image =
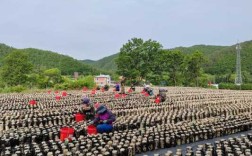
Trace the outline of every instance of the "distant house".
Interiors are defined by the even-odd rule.
[[[106,84],[109,85],[111,84],[111,77],[108,75],[102,75],[102,74],[98,76],[95,76],[94,80],[97,86],[105,86]]]

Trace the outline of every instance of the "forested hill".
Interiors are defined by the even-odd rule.
[[[185,53],[189,54],[198,50],[199,51],[203,52],[203,54],[207,57],[208,57],[214,53],[216,52],[224,49],[228,47],[224,46],[220,46],[204,45],[203,45],[194,45],[196,46],[186,47],[178,47],[170,50],[178,50],[184,53]],[[106,57],[105,57],[101,59],[96,61],[90,60],[83,60],[84,63],[92,65],[100,69],[116,71],[115,59],[117,58],[119,53],[113,55]]]
[[[11,47],[4,44],[0,43],[0,58],[2,59],[5,55],[15,49]]]
[[[22,51],[28,54],[29,58],[29,59],[33,64],[35,68],[35,70],[43,69],[56,68],[60,69],[63,75],[72,75],[75,71],[85,75],[90,74],[97,74],[101,72],[101,71],[93,67],[71,57],[64,55],[59,54],[54,52],[36,49],[30,48],[26,48],[28,49],[22,49]],[[0,64],[2,59],[6,54],[16,49],[4,44],[0,44]]]
[[[194,51],[199,51],[203,53],[204,55],[208,57],[209,56],[215,52],[221,50],[225,48],[227,48],[227,46],[221,46],[205,45],[193,45],[195,46],[187,47],[177,47],[170,50],[178,50],[184,53],[190,54],[191,53],[196,52]]]
[[[105,57],[97,61],[89,60],[83,60],[82,62],[86,63],[87,64],[92,65],[97,68],[109,71],[116,71],[116,67],[115,60],[117,58],[118,54],[119,53],[112,55],[111,55],[107,57]]]
[[[227,73],[233,73],[235,72],[236,58],[236,45],[232,45],[232,46],[227,47],[220,50],[214,51],[208,58],[207,67],[205,67],[205,71],[211,74],[219,75]],[[252,74],[252,41],[247,41],[240,44],[241,46],[241,64],[242,72],[245,73],[245,71],[251,74]]]
[[[62,72],[62,74],[71,74],[75,71],[86,74],[99,74],[100,72],[105,73],[108,71],[116,71],[115,59],[118,57],[118,53],[101,59],[97,61],[89,60],[84,60],[80,61],[68,56],[59,54],[54,52],[29,48],[27,49],[21,49],[28,54],[30,60],[35,66],[37,69],[42,68],[42,69],[47,68],[59,68]],[[204,71],[209,74],[218,75],[234,73],[235,69],[236,53],[235,45],[229,46],[222,46],[200,45],[197,45],[189,47],[178,47],[171,50],[179,50],[184,53],[188,54],[197,51],[203,52],[204,55],[207,61],[204,64]],[[252,41],[248,41],[241,43],[242,50],[241,51],[241,56],[242,70],[247,72],[252,73],[252,62],[251,64],[252,56]],[[0,64],[2,58],[8,53],[15,49],[4,44],[0,44]]]
[[[211,74],[216,75],[227,74],[234,73],[235,69],[236,53],[235,45],[227,46],[202,45],[194,45],[196,46],[186,47],[178,47],[170,50],[180,50],[181,52],[189,54],[196,51],[199,51],[203,53],[207,61],[204,64],[204,71]],[[252,73],[252,65],[251,61],[252,59],[252,41],[241,42],[242,51],[241,49],[241,54],[242,70],[247,72]],[[97,61],[88,60],[84,60],[82,61],[86,63],[105,70],[110,70],[114,71],[116,70],[116,66],[114,61],[117,57],[119,53],[112,55],[101,59]]]

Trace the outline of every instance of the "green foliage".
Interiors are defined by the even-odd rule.
[[[198,51],[193,52],[189,56],[177,50],[162,50],[162,45],[154,41],[149,40],[145,42],[141,39],[134,38],[127,43],[121,48],[118,59],[116,61],[118,73],[124,76],[129,80],[128,85],[134,81],[140,82],[145,79],[155,85],[163,83],[171,85],[180,85],[180,86],[184,84],[188,86],[207,86],[209,79],[208,75],[204,75],[204,77],[200,77],[203,73],[202,65],[205,60],[202,53]]]
[[[211,55],[209,55],[209,62],[205,64],[205,71],[211,74],[220,75],[226,74],[230,74],[235,73],[236,57],[236,49],[234,44],[233,46],[227,47],[218,51],[213,51]],[[252,48],[252,41],[249,41],[241,43],[242,50],[241,51],[241,65],[242,71],[246,71],[250,73],[251,75],[252,71],[252,66],[250,62],[251,62],[252,58],[251,52]]]
[[[179,47],[172,49],[167,50],[170,51],[179,51],[183,53],[184,54],[190,54],[196,51],[199,51],[203,53],[205,57],[213,56],[212,55],[212,53],[215,53],[224,49],[228,47],[224,46],[220,46],[202,45],[194,45],[196,46],[188,47]],[[83,62],[87,64],[92,65],[100,69],[115,71],[117,70],[116,64],[115,61],[118,58],[119,54],[120,53],[117,53],[96,61],[90,60],[83,60]],[[207,64],[208,66],[208,63],[207,62],[203,64],[204,69],[204,71]]]
[[[70,78],[61,77],[63,76],[60,74],[67,74],[72,75],[76,70],[80,75],[83,74],[87,75],[90,74],[98,74],[99,70],[93,68],[79,61],[67,56],[57,54],[49,51],[45,51],[34,49],[28,48],[30,49],[16,50],[0,43],[0,55],[5,57],[5,59],[0,59],[0,63],[2,63],[1,70],[1,79],[0,83],[1,91],[6,92],[19,92],[24,90],[24,88],[29,87],[31,90],[37,87],[42,89],[54,87],[64,89],[79,89],[85,86],[89,88],[94,88],[95,84],[92,76],[81,77],[77,80],[73,80]],[[34,65],[33,73],[31,73],[31,61]],[[16,87],[7,87],[12,85],[14,86],[22,83],[23,86],[20,85]]]
[[[3,58],[9,53],[13,51],[14,49],[15,51],[15,49],[4,44],[0,44],[0,67],[2,64]]]
[[[40,89],[43,89],[49,87],[49,85],[48,87],[49,78],[42,74],[38,76],[37,80],[37,84]]]
[[[45,75],[43,76],[46,76],[48,81],[48,85],[51,87],[55,84],[63,82],[62,81],[61,72],[60,70],[56,68],[52,68],[52,69],[45,70],[43,74]]]
[[[230,74],[228,75],[229,77],[228,82],[230,83],[234,83],[235,82],[236,74]]]
[[[182,83],[181,80],[183,76],[182,77],[184,59],[185,56],[179,51],[176,50],[172,51],[164,50],[160,52],[160,53],[157,57],[161,58],[159,59],[157,59],[156,63],[157,67],[158,65],[159,71],[167,71],[169,75],[169,79],[168,80],[170,85],[174,85],[174,86],[183,84]],[[159,74],[158,72],[157,74]]]
[[[186,83],[192,84],[194,86],[199,86],[199,77],[201,76],[202,70],[202,65],[204,61],[203,53],[202,53],[198,51],[197,51],[193,53],[187,57],[185,62],[186,66],[185,74],[186,78]]]
[[[208,86],[204,88],[213,89],[219,89],[215,86]]]
[[[26,90],[27,88],[23,86],[19,85],[18,86],[14,86],[10,88],[11,90],[11,92],[18,92],[19,93]]]
[[[1,79],[0,80],[0,88],[4,88],[6,86],[5,82]]]
[[[226,73],[228,74],[224,74],[216,75],[216,83],[222,83],[220,82],[229,83],[234,83],[235,81],[236,74],[232,73]],[[248,72],[250,71],[242,71],[242,75],[243,83],[252,83],[252,75]]]
[[[61,72],[61,74],[66,75],[73,75],[74,72],[78,72],[81,74],[87,75],[90,74],[98,74],[99,72],[98,70],[90,66],[85,64],[82,62],[72,58],[72,57],[67,56],[55,53],[50,51],[46,51],[30,48],[26,49],[24,49],[24,53],[25,51],[29,56],[29,60],[35,65],[36,69],[40,69],[44,67],[46,67],[46,69],[54,68],[58,68]]]
[[[161,44],[151,40],[145,41],[141,39],[133,38],[120,49],[120,53],[115,54],[96,61],[89,60],[81,61],[76,60],[68,56],[62,55],[48,51],[39,50],[30,48],[21,50],[18,50],[0,43],[0,60],[1,72],[6,71],[4,60],[12,51],[20,51],[28,56],[27,62],[32,62],[34,67],[33,74],[25,73],[22,79],[18,76],[19,81],[15,80],[17,84],[22,84],[22,85],[30,88],[35,87],[43,88],[52,87],[59,84],[64,88],[78,88],[79,84],[75,82],[55,79],[53,80],[43,72],[49,69],[56,68],[60,71],[60,75],[73,75],[73,72],[77,71],[81,75],[95,75],[101,73],[112,75],[111,76],[113,80],[118,81],[119,75],[125,75],[128,79],[127,85],[133,83],[131,82],[140,83],[144,79],[156,85],[163,83],[170,85],[201,86],[206,86],[208,81],[216,83],[234,83],[235,75],[236,52],[235,45],[231,46],[220,46],[198,45],[190,47],[180,47],[168,50],[163,50]],[[241,55],[242,73],[243,81],[246,85],[252,82],[252,66],[251,64],[252,56],[251,52],[252,48],[252,41],[249,41],[241,43]],[[0,80],[0,87],[5,88],[14,82],[13,77]],[[203,56],[203,60],[195,58],[196,51],[200,51]],[[120,68],[116,74],[117,66]],[[103,69],[104,70],[97,70],[96,67]],[[214,78],[210,77],[214,74]],[[3,79],[3,74],[0,75]]]
[[[118,68],[117,73],[120,75],[122,75],[130,80],[135,79],[140,79],[138,80],[144,79],[147,77],[148,73],[152,71],[153,63],[155,55],[161,50],[162,46],[162,45],[155,41],[150,40],[144,41],[138,38],[134,38],[130,40],[129,39],[128,43],[124,44],[120,51],[118,58],[116,60],[117,70]]]
[[[240,85],[236,85],[232,83],[222,83],[219,85],[219,89],[223,89],[238,90],[252,90],[252,84],[243,84],[239,86]]]
[[[88,75],[90,76],[86,76],[81,79],[78,80],[79,84],[81,88],[85,86],[86,87],[90,89],[94,87],[96,85],[94,81],[94,76]]]
[[[34,73],[30,73],[32,74],[27,75],[27,81],[25,85],[29,87],[30,89],[38,84],[39,74]]]
[[[28,80],[29,84],[34,84],[31,86],[37,86],[37,87],[42,89],[45,88],[49,88],[54,87],[54,85],[58,84],[63,82],[63,79],[61,75],[61,71],[60,70],[56,68],[51,68],[53,69],[49,69],[42,71],[38,74],[33,73],[33,74],[28,75]]]
[[[252,83],[252,74],[248,71],[242,71],[242,76],[243,82],[248,83]]]
[[[242,90],[252,90],[252,84],[242,84],[241,87]]]
[[[154,85],[159,85],[163,82],[166,82],[164,83],[169,84],[169,82],[168,82],[170,78],[167,72],[160,72],[160,74],[159,74],[156,72],[152,73],[154,72],[150,73],[148,73],[148,77],[147,75],[149,81]],[[135,84],[137,84],[141,83],[141,81],[139,82],[136,81]],[[160,69],[159,71],[161,71]]]
[[[203,53],[203,55],[206,59],[202,64],[203,71],[208,74],[215,75],[215,83],[219,83],[223,82],[228,83],[234,83],[232,74],[235,73],[236,57],[236,52],[235,45],[231,46],[220,46],[200,45],[194,45],[196,46],[186,47],[178,47],[168,51],[181,51],[183,54],[190,55],[196,51],[199,51]],[[252,83],[252,75],[251,77],[252,71],[252,66],[251,62],[252,58],[252,41],[248,41],[241,43],[242,50],[241,51],[241,65],[243,78],[243,82],[246,83]],[[162,74],[152,73],[147,73],[149,74],[148,79],[154,80],[156,84],[160,79],[164,79],[157,75],[161,75]],[[119,53],[109,57],[107,57],[107,62],[110,62],[114,60],[118,57]],[[184,85],[188,85],[191,83],[192,86],[197,85],[195,83],[189,82]],[[113,69],[117,68],[111,65],[109,68]],[[100,59],[93,64],[99,64]],[[169,84],[171,85],[172,81],[170,81],[171,79],[170,77]],[[106,64],[106,62],[103,62],[103,64]],[[134,71],[135,74],[138,71]],[[187,78],[187,76],[184,77]]]
[[[15,50],[13,51],[7,55],[5,57],[3,60],[3,64],[1,68],[1,80],[9,86],[14,86],[18,85],[25,84],[28,78],[27,75],[28,74],[32,71],[32,64],[28,61],[28,57],[23,51],[19,50]]]
[[[27,88],[23,86],[19,85],[15,86],[2,88],[0,89],[0,93],[13,93],[14,92],[19,93],[25,91]]]
[[[116,73],[111,73],[113,74],[108,74],[110,75],[112,80],[115,81],[119,81],[119,75]]]
[[[241,86],[236,85],[232,83],[220,83],[219,85],[219,89],[224,89],[237,90],[241,89]]]
[[[101,59],[96,61],[90,60],[83,60],[82,62],[86,63],[87,64],[91,65],[99,69],[103,69],[102,70],[115,72],[117,69],[115,61],[118,56],[118,54],[113,54],[113,55],[106,57],[105,57]]]
[[[81,74],[87,75],[92,74],[99,74],[100,70],[97,69],[86,64],[81,61],[74,59],[71,57],[53,52],[30,48],[26,48],[28,49],[22,49],[22,52],[27,54],[28,58],[28,61],[32,63],[34,66],[34,70],[37,71],[53,68],[58,68],[61,72],[61,74],[66,75],[73,75],[74,72],[78,72]],[[1,58],[5,57],[8,54],[15,49],[6,45],[0,43],[0,65],[3,64],[2,60]]]
[[[69,83],[61,83],[63,84],[58,84],[54,85],[54,89],[57,90],[66,90],[70,88],[69,85],[70,87]]]
[[[66,77],[63,78],[64,82],[60,84],[57,84],[53,87],[56,89],[62,90],[73,89],[82,89],[84,86],[88,88],[93,88],[95,86],[94,77],[92,76],[84,76],[86,77],[82,77],[76,80],[71,79]]]
[[[214,77],[213,75],[203,73],[203,75],[202,73],[200,77],[199,78],[199,86],[207,88],[209,88],[208,84],[209,80],[211,82],[213,82],[215,78]],[[215,88],[214,86],[213,88]]]

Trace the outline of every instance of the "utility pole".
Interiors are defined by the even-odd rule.
[[[237,85],[241,85],[242,83],[241,67],[241,62],[240,53],[241,47],[239,43],[237,43],[236,48],[236,52],[237,56],[236,61],[236,73],[235,84]]]

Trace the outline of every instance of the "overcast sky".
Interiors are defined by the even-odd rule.
[[[18,48],[26,48],[30,47],[53,51],[71,56],[77,59],[92,59],[96,60],[101,58],[118,52],[122,45],[130,39],[134,37],[157,40],[162,44],[164,48],[171,48],[179,46],[189,46],[197,44],[220,45],[230,45],[235,44],[237,40],[241,41],[252,40],[252,0],[0,0],[0,42]]]

